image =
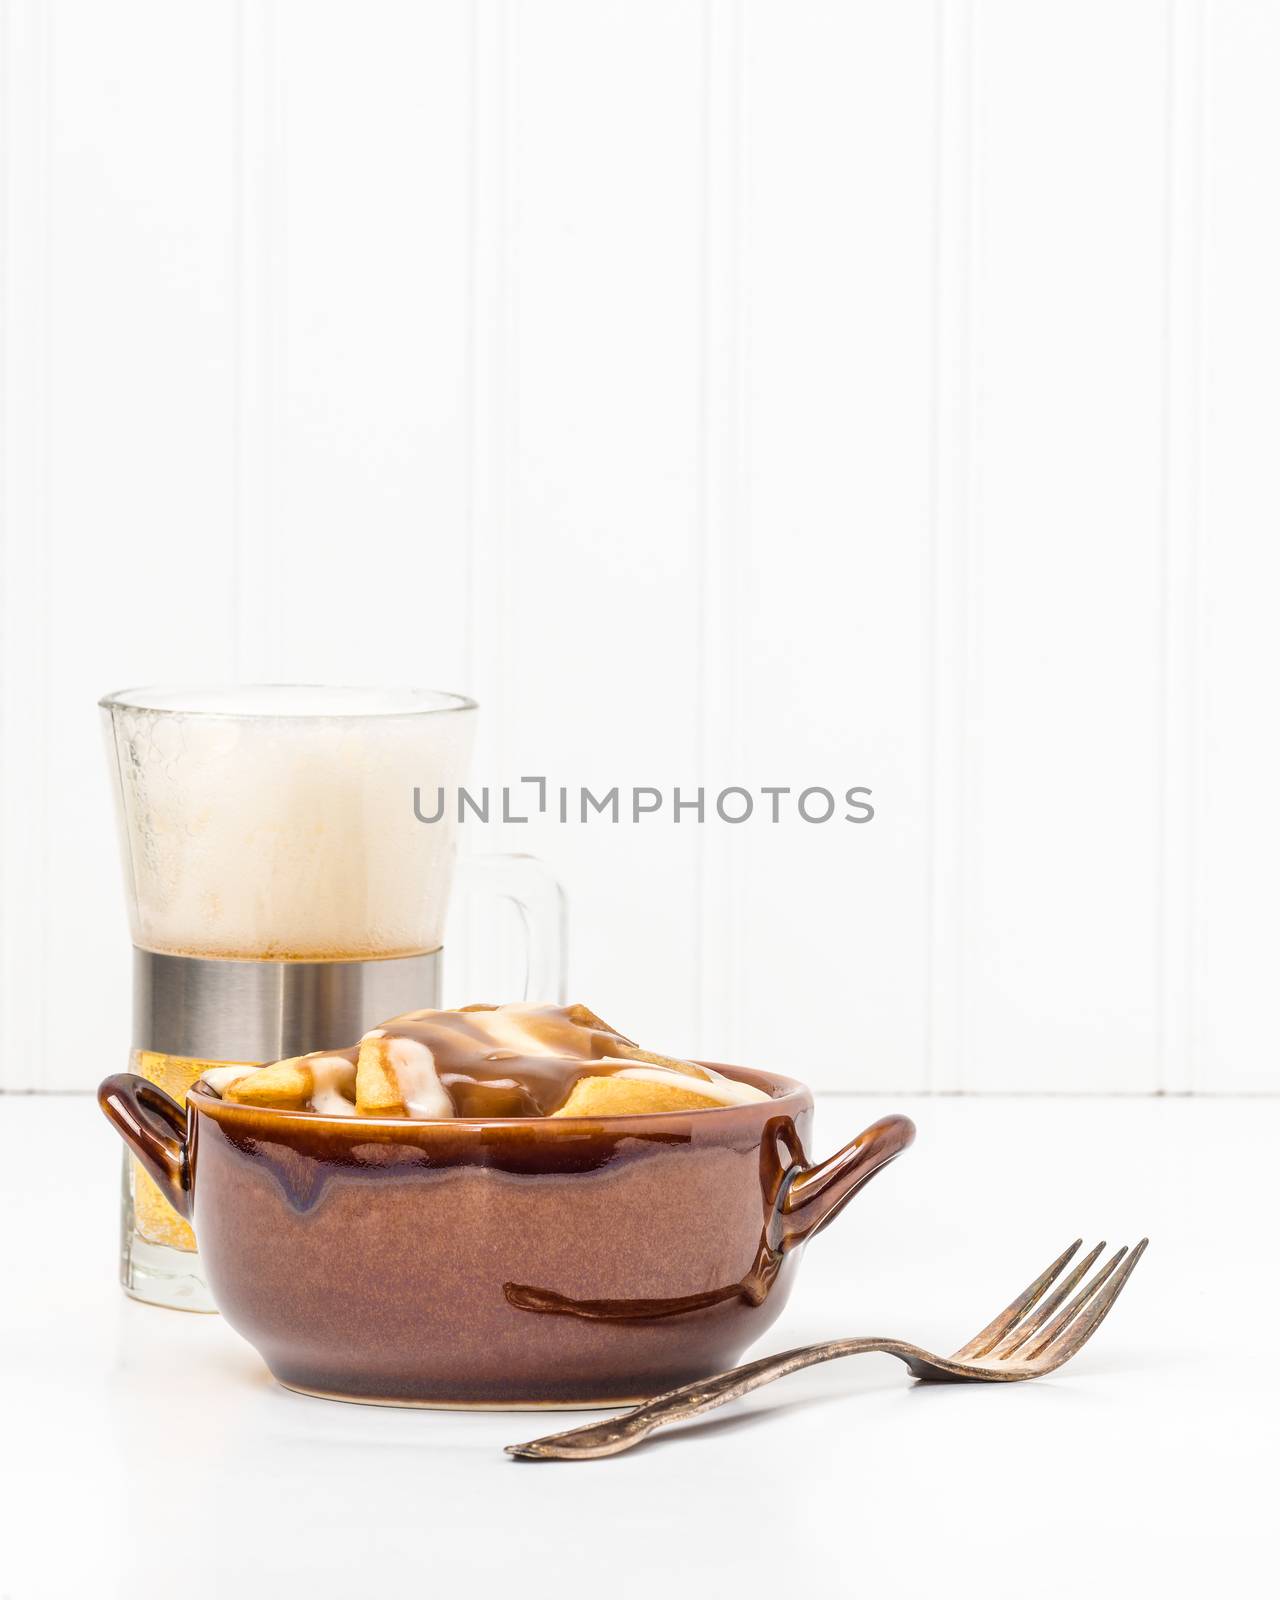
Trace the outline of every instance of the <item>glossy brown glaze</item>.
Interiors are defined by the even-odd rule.
[[[634,1068],[646,1053],[583,1006],[520,1005],[508,1006],[474,1005],[454,1011],[432,1010],[406,1014],[381,1025],[374,1033],[385,1038],[415,1041],[430,1052],[436,1072],[457,1117],[485,1119],[552,1115],[564,1104],[576,1083],[586,1075],[611,1075]],[[516,1025],[510,1043],[503,1035],[501,1024]]]
[[[104,1108],[139,1156],[189,1210],[213,1297],[231,1325],[255,1345],[281,1383],[311,1392],[385,1403],[506,1405],[610,1403],[644,1397],[729,1365],[772,1324],[788,1298],[799,1245],[914,1136],[906,1118],[887,1118],[822,1167],[810,1168],[805,1153],[813,1104],[806,1088],[789,1080],[729,1067],[721,1070],[764,1089],[773,1098],[740,1106],[608,1119],[419,1120],[333,1117],[228,1104],[198,1089],[190,1095],[185,1148],[167,1146],[173,1113],[159,1113],[128,1075],[106,1080],[99,1095]]]

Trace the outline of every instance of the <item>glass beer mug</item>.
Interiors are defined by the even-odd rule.
[[[211,1065],[254,1064],[353,1043],[369,1028],[401,1012],[439,1005],[443,930],[454,874],[459,788],[467,772],[477,707],[464,697],[429,690],[261,686],[220,689],[121,691],[100,701],[116,798],[134,957],[132,1068],[181,1102],[196,1079]],[[132,1158],[126,1155],[122,1203],[122,1284],[135,1299],[187,1309],[210,1309],[191,1229]],[[516,903],[527,938],[525,998],[563,1000],[562,904],[559,889],[539,862],[524,856],[473,857],[475,886]],[[429,797],[433,823],[420,821],[414,789]]]

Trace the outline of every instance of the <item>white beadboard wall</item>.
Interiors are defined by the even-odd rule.
[[[492,841],[548,857],[571,894],[573,992],[648,1042],[797,1071],[819,1087],[869,1091],[1256,1092],[1280,1089],[1273,1011],[1280,878],[1274,690],[1280,673],[1280,294],[1280,6],[1259,0],[600,0],[4,0],[0,5],[0,510],[0,1086],[83,1089],[120,1064],[127,1039],[127,939],[94,703],[105,688],[153,680],[409,681],[471,690],[485,706],[478,778],[592,785],[870,784],[879,813],[871,826],[530,825]]]

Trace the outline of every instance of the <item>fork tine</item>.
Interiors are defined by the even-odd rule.
[[[1128,1280],[1145,1250],[1149,1241],[1145,1236],[1133,1250],[1102,1293],[1094,1300],[1077,1320],[1069,1325],[1052,1343],[1041,1348],[1040,1359],[1049,1362],[1054,1366],[1060,1366],[1073,1356],[1092,1336],[1106,1316]]]
[[[1098,1292],[1129,1251],[1126,1245],[1118,1251],[1089,1282],[1064,1310],[1059,1313],[1047,1327],[1040,1330],[1035,1342],[1021,1351],[1021,1359],[1034,1359],[1072,1322]]]
[[[1021,1294],[987,1326],[954,1354],[954,1359],[975,1359],[989,1352],[1019,1319],[1040,1297],[1084,1242],[1078,1238]]]
[[[1093,1265],[1105,1248],[1105,1241],[1101,1241],[1080,1260],[1041,1305],[1033,1307],[1030,1313],[1007,1334],[988,1354],[991,1359],[1003,1359],[1013,1354],[1054,1314]]]

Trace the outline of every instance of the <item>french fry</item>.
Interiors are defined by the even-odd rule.
[[[705,1071],[694,1063],[648,1051],[624,1041],[613,1053],[620,1057],[678,1072],[687,1077],[707,1077]]]
[[[209,1066],[199,1076],[199,1083],[221,1097],[228,1087],[246,1077],[251,1069],[249,1064]]]
[[[408,1112],[392,1058],[389,1041],[381,1036],[362,1040],[356,1067],[356,1110],[358,1115],[381,1116],[403,1116]]]
[[[307,1109],[314,1086],[314,1074],[303,1058],[293,1058],[252,1070],[224,1088],[222,1097],[227,1102],[283,1109]]]
[[[569,1021],[580,1027],[606,1033],[618,1038],[624,1037],[583,1004],[575,1003],[567,1009],[567,1016]]]
[[[630,1079],[618,1076],[589,1076],[578,1080],[565,1103],[551,1115],[555,1117],[606,1117],[708,1108],[721,1104],[717,1100],[696,1093],[678,1084],[658,1084],[651,1081]]]

